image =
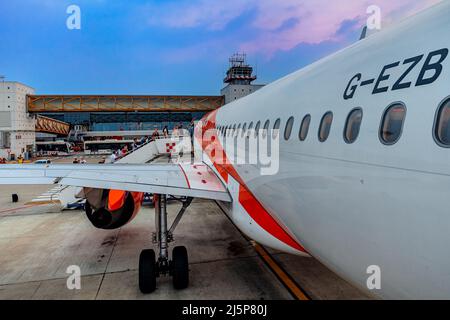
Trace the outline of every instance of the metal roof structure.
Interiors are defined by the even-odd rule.
[[[28,112],[32,113],[85,112],[184,112],[212,111],[224,105],[224,96],[154,96],[112,95],[27,95],[27,104]]]

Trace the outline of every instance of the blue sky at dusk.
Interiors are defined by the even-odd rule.
[[[344,2],[327,0],[215,0],[165,1],[71,0],[19,0],[0,2],[0,73],[12,81],[18,81],[34,87],[39,94],[152,94],[215,95],[219,93],[230,55],[238,51],[247,53],[249,62],[257,68],[259,83],[268,83],[342,48],[356,41],[367,18],[366,9],[373,4],[379,5],[383,14],[383,23],[389,24],[439,2],[439,0],[370,0],[349,0]],[[81,10],[81,30],[66,29],[67,7],[72,4],[78,5]]]

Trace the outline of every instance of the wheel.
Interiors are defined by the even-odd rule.
[[[18,200],[18,195],[16,194],[12,194],[12,201],[13,203],[17,203],[19,199]]]
[[[155,252],[151,248],[147,250],[143,250],[140,255],[139,262],[139,287],[141,292],[145,294],[155,291],[156,287],[156,269]]]
[[[175,289],[184,289],[188,287],[189,281],[189,273],[188,256],[186,248],[184,246],[174,247],[172,254],[172,268],[173,284]]]

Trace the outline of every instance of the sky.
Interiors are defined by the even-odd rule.
[[[377,5],[381,10],[382,28],[386,28],[411,15],[437,3],[442,0],[251,0],[114,0],[0,0],[0,75],[4,75],[8,81],[18,81],[35,88],[37,94],[126,94],[171,95],[219,95],[230,56],[237,52],[246,52],[249,63],[254,66],[258,77],[257,83],[269,83],[349,45],[357,41],[368,18],[367,7]],[[81,28],[72,30],[67,28],[66,22],[70,15],[66,12],[69,5],[77,5],[80,9]]]

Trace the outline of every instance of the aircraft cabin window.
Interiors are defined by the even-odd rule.
[[[261,123],[262,122],[258,121],[255,127],[255,138],[258,137]]]
[[[380,130],[380,138],[383,143],[388,145],[392,145],[396,143],[400,139],[406,114],[406,107],[402,104],[396,103],[388,108],[384,113]]]
[[[349,115],[347,119],[345,128],[344,133],[344,139],[347,143],[351,144],[351,143],[355,142],[359,135],[361,125],[363,116],[363,112],[361,108],[357,108],[353,110],[352,110]]]
[[[447,99],[440,107],[437,116],[434,130],[435,138],[440,145],[446,147],[450,147],[450,99]]]
[[[268,134],[270,124],[270,120],[267,120],[264,125],[262,135],[263,138],[266,138]]]
[[[333,113],[331,112],[327,112],[323,117],[320,124],[319,133],[319,140],[320,142],[324,142],[328,139],[331,129],[331,127],[333,119]]]
[[[274,124],[272,136],[273,139],[276,139],[278,137],[279,133],[279,129],[281,124],[281,120],[279,119],[277,119]]]
[[[287,122],[286,125],[284,135],[284,137],[286,141],[290,139],[294,123],[294,117],[290,117]]]
[[[237,128],[236,135],[236,137],[238,137],[241,129],[241,124],[239,124]]]
[[[236,124],[234,124],[233,127],[232,131],[231,136],[234,136],[236,129]]]
[[[300,128],[299,137],[300,141],[305,141],[308,135],[311,120],[311,116],[308,114],[303,118],[302,123]]]

